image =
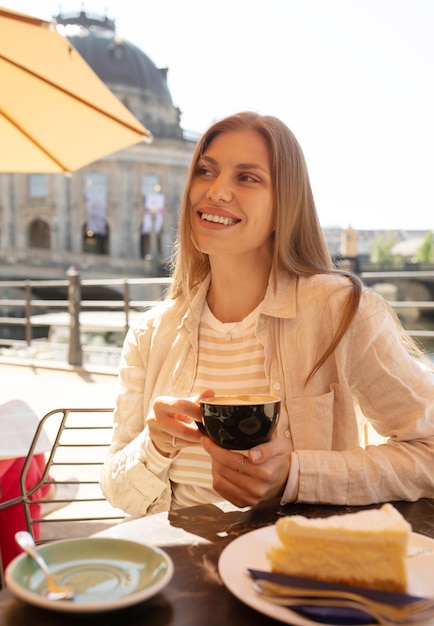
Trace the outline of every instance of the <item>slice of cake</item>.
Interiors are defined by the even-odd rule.
[[[309,519],[299,515],[280,518],[276,524],[276,530],[282,545],[270,548],[267,555],[270,562],[272,571],[336,583],[394,591],[405,592],[407,588],[406,555],[411,526],[391,504],[385,504],[380,508],[324,518]]]

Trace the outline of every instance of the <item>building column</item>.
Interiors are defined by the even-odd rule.
[[[15,247],[16,243],[16,218],[17,214],[16,197],[16,174],[10,173],[3,176],[6,184],[5,203],[4,202],[5,218],[4,222],[5,226],[5,233],[6,239],[5,246]]]

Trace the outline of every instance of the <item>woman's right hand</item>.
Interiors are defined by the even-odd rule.
[[[189,399],[176,398],[169,396],[160,396],[154,400],[151,412],[146,420],[151,440],[158,451],[164,456],[169,457],[181,449],[198,443],[203,435],[197,427],[196,422],[201,422],[201,412],[199,404],[199,400],[205,397],[210,397],[215,394],[211,389]]]

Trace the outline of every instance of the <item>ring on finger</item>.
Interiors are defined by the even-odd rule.
[[[247,461],[247,460],[243,455],[239,460],[237,469],[238,473],[243,474],[244,472],[244,466],[246,465]]]
[[[176,442],[176,438],[174,435],[172,438],[172,445],[175,449],[177,447]]]

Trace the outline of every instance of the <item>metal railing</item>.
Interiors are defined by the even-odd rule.
[[[0,281],[0,354],[17,354],[23,356],[36,356],[67,361],[68,365],[81,366],[85,361],[90,362],[95,355],[103,355],[106,365],[116,363],[120,355],[122,340],[131,324],[131,319],[160,301],[171,282],[169,278],[81,279],[78,271],[72,266],[67,272],[66,280],[54,280]],[[105,334],[115,335],[118,344],[83,345],[83,336],[86,332],[101,337]],[[62,299],[35,296],[43,292],[65,294]],[[102,288],[111,295],[111,299],[98,299],[94,297]],[[52,334],[52,330],[64,329],[60,342]],[[133,292],[139,289],[143,297],[135,300]]]
[[[434,311],[434,300],[391,299],[387,298],[389,304],[398,314],[409,335],[416,338],[424,340],[434,339],[434,312],[431,318],[431,322],[427,319],[423,319],[416,324],[416,319],[421,317],[421,313],[429,311]],[[399,284],[401,280],[406,284],[420,281],[425,282],[434,283],[434,270],[403,270],[374,271],[362,271],[361,276],[362,280],[371,286],[381,282],[386,283],[390,281],[393,285]],[[418,329],[411,326],[418,325]]]
[[[117,365],[123,339],[134,317],[160,301],[172,278],[82,279],[76,268],[70,267],[64,280],[0,281],[0,354],[16,355],[65,361],[70,365],[77,366],[94,362],[104,365]],[[425,316],[427,312],[434,311],[434,300],[392,300],[388,302],[398,312],[409,334],[429,344],[429,351],[434,353],[434,314]],[[365,272],[361,275],[363,280],[369,282],[402,279],[413,281],[421,279],[434,281],[434,271],[391,272]],[[112,298],[99,299],[95,297],[102,290]],[[49,291],[51,298],[39,295]],[[64,333],[59,340],[59,329],[63,329]],[[52,296],[56,293],[62,294],[60,299]],[[96,337],[98,346],[92,342]],[[140,299],[136,296],[140,290]]]

